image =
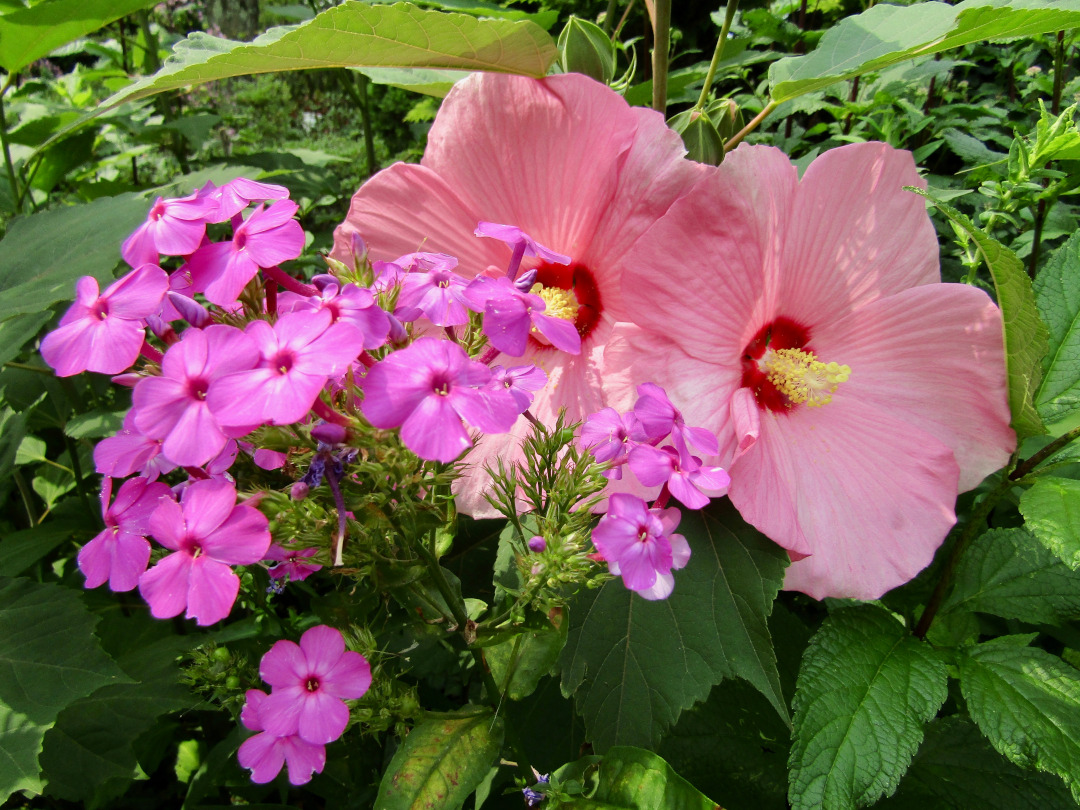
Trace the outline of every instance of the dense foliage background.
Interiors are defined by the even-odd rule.
[[[325,578],[270,594],[265,569],[250,567],[232,620],[211,628],[151,619],[138,595],[84,590],[74,555],[101,528],[92,445],[119,428],[131,395],[99,374],[57,379],[36,348],[65,309],[80,275],[110,281],[120,270],[119,244],[144,218],[151,201],[242,176],[285,185],[298,205],[309,248],[291,272],[316,274],[355,189],[381,167],[422,156],[427,131],[451,82],[479,65],[448,45],[439,64],[414,67],[364,40],[328,34],[319,21],[366,15],[367,24],[408,32],[398,13],[439,34],[444,13],[467,15],[510,56],[494,69],[543,76],[565,26],[554,70],[579,70],[611,83],[631,104],[654,104],[652,2],[434,0],[407,7],[327,2],[73,0],[0,0],[0,105],[5,169],[0,174],[0,791],[6,807],[370,807],[413,747],[428,743],[436,760],[480,762],[464,806],[522,806],[521,786],[492,753],[490,712],[478,720],[461,707],[483,702],[481,679],[461,637],[405,619],[365,625],[378,605],[352,599],[351,582]],[[698,807],[706,795],[727,809],[805,807],[1033,808],[1072,807],[1080,793],[1080,473],[1077,447],[1080,254],[1075,197],[1080,180],[1080,137],[1071,112],[1080,97],[1076,60],[1080,5],[1062,1],[1013,19],[999,9],[981,30],[973,21],[941,45],[920,47],[914,17],[888,23],[903,34],[875,55],[865,41],[835,63],[768,72],[782,59],[814,52],[826,31],[855,43],[866,4],[855,0],[742,2],[713,77],[705,78],[726,10],[698,2],[674,4],[664,109],[696,158],[717,162],[730,138],[764,111],[746,141],[780,146],[800,166],[841,144],[875,139],[912,151],[936,201],[944,279],[983,285],[1005,310],[1013,423],[1024,442],[1010,467],[959,499],[960,522],[929,570],[870,606],[779,591],[786,556],[725,506],[686,518],[686,534],[715,542],[718,562],[685,573],[670,615],[642,614],[628,623],[629,591],[585,590],[569,599],[565,615],[521,634],[529,661],[497,713],[539,771],[555,771],[568,793],[601,783],[593,807]],[[352,645],[409,662],[402,680],[377,683],[356,709],[347,739],[331,748],[325,773],[303,788],[253,785],[236,763],[244,690],[259,685],[257,663],[274,638],[293,638],[318,621],[345,629]],[[498,525],[463,518],[441,565],[459,581],[461,594],[493,605],[515,586]],[[279,31],[222,69],[212,54],[232,48],[206,35],[247,41],[275,26],[299,24],[307,61],[281,71]],[[703,661],[691,675],[656,654],[639,670],[610,667],[612,649],[631,659],[659,637]],[[680,605],[709,597],[722,574],[729,606],[704,632]],[[382,600],[424,618],[420,597],[389,581]],[[581,45],[571,14],[611,37],[611,48]],[[434,711],[450,731],[418,742],[407,730],[431,721]],[[688,116],[710,82],[705,130]],[[620,684],[625,696],[613,710],[602,698]],[[743,650],[732,641],[734,631],[754,637]],[[250,481],[275,487],[252,467]]]

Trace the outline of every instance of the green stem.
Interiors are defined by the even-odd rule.
[[[602,27],[602,29],[606,34],[610,35],[613,29],[612,20],[616,8],[617,0],[609,0],[606,10]]]
[[[13,74],[9,74],[0,92],[0,147],[2,147],[6,171],[7,171],[14,201],[16,214],[21,213],[21,205],[22,197],[11,156],[10,147],[7,135],[7,126],[3,98],[10,84]]]
[[[724,149],[725,153],[730,151],[736,147],[744,138],[756,129],[765,118],[775,110],[779,103],[774,101],[770,101],[761,112],[750,121],[747,125],[724,144]]]
[[[1080,437],[1080,426],[1063,434],[1035,453],[1016,467],[1009,477],[1012,481],[1018,481],[1026,476],[1040,464],[1076,439]]]
[[[729,0],[726,8],[725,17],[708,71],[705,78],[701,93],[694,109],[700,111],[705,107],[718,65],[722,58],[728,34],[738,7],[738,0]]]
[[[20,494],[31,527],[38,525],[39,517],[34,506],[32,493],[20,469],[17,466],[13,471],[13,477]]]
[[[631,11],[635,4],[636,0],[630,0],[625,9],[621,17],[619,22],[611,36],[613,42],[619,37]]]
[[[654,8],[653,45],[652,63],[653,71],[653,84],[652,105],[653,109],[665,114],[667,105],[667,86],[670,42],[670,30],[671,0],[655,0]]]
[[[91,518],[100,528],[104,528],[104,524],[101,518],[99,510],[93,507],[87,488],[86,479],[84,478],[80,460],[78,456],[78,449],[73,440],[65,435],[64,439],[71,462],[73,476],[75,480],[76,488],[84,507]]]

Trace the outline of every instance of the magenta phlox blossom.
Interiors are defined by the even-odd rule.
[[[644,383],[637,388],[639,397],[634,407],[634,413],[642,430],[649,441],[657,443],[670,436],[683,464],[690,464],[691,454],[688,448],[689,445],[706,454],[715,455],[719,452],[719,444],[715,434],[704,428],[686,426],[682,413],[671,402],[663,388],[653,383]]]
[[[218,207],[216,222],[224,222],[242,211],[252,203],[270,202],[290,198],[290,192],[286,187],[274,184],[262,183],[241,177],[228,182],[223,186],[210,191],[209,196],[217,201]]]
[[[89,275],[80,278],[76,286],[76,300],[61,319],[58,328],[46,335],[41,345],[41,355],[60,377],[70,376],[87,370],[106,374],[117,374],[126,370],[134,363],[145,339],[144,320],[156,312],[168,287],[168,276],[156,264],[144,264],[115,282],[100,294],[97,280]]]
[[[254,369],[260,358],[258,347],[248,335],[234,327],[216,324],[203,330],[187,329],[181,341],[168,348],[161,365],[161,376],[145,378],[137,384],[133,393],[136,426],[145,435],[163,440],[162,451],[169,460],[181,466],[202,465],[223,451],[229,437],[243,435],[260,420],[255,420],[243,430],[227,430],[222,424],[208,395],[214,385],[228,375]],[[228,407],[219,400],[217,408]]]
[[[172,498],[169,487],[161,483],[152,483],[144,478],[136,478],[123,482],[111,506],[112,478],[105,477],[100,498],[105,529],[83,546],[78,555],[78,565],[86,578],[85,587],[94,589],[108,580],[110,589],[115,592],[129,591],[134,589],[148,564],[151,548],[147,539],[150,518],[163,498]]]
[[[505,368],[500,365],[491,366],[491,381],[488,385],[495,389],[502,387],[514,398],[520,413],[525,411],[530,405],[533,399],[533,392],[540,391],[547,382],[547,376],[542,370],[532,365]]]
[[[586,417],[581,427],[577,447],[591,452],[597,462],[604,463],[610,462],[612,466],[603,472],[604,476],[612,480],[622,480],[622,466],[630,449],[645,438],[634,412],[620,413],[613,408],[608,407]]]
[[[468,322],[468,301],[465,296],[466,280],[454,271],[458,260],[445,254],[418,254],[402,256],[393,263],[408,271],[399,277],[400,290],[394,315],[403,321],[412,321],[424,316],[437,326],[448,326],[461,325]]]
[[[265,784],[273,780],[287,764],[289,782],[296,786],[307,784],[315,773],[321,773],[325,765],[325,745],[308,742],[296,734],[276,735],[266,732],[262,714],[265,703],[269,696],[260,690],[248,690],[240,718],[245,727],[258,733],[244,741],[236,754],[240,765],[252,771],[251,780],[258,784]]]
[[[260,677],[274,688],[272,693],[262,704],[260,716],[265,732],[277,735],[297,734],[308,743],[326,744],[340,737],[348,724],[349,712],[344,700],[361,698],[370,687],[372,678],[369,664],[361,654],[345,649],[344,639],[338,630],[321,624],[308,630],[302,636],[299,644],[281,639],[264,655],[260,664]]]
[[[285,313],[272,327],[267,321],[253,321],[245,330],[257,346],[262,358],[253,370],[235,373],[219,380],[208,395],[208,403],[222,424],[230,426],[256,425],[267,422],[274,424],[291,424],[305,417],[330,377],[343,372],[361,352],[365,338],[360,331],[345,323],[333,323],[329,310]]]
[[[712,497],[719,497],[725,494],[730,483],[730,476],[719,466],[703,466],[699,457],[684,458],[676,448],[670,445],[659,448],[646,444],[639,444],[628,452],[628,466],[642,484],[648,487],[658,486],[666,484],[672,495],[690,509],[700,509],[708,504],[710,497],[703,490],[713,492]]]
[[[541,334],[551,346],[571,354],[578,354],[581,349],[581,336],[572,321],[546,314],[547,303],[538,295],[522,291],[517,284],[505,276],[496,277],[480,276],[469,283],[464,296],[474,310],[484,312],[483,330],[493,347],[513,357],[523,356],[527,351],[530,332]]]
[[[617,492],[610,497],[607,512],[592,533],[594,545],[607,562],[612,573],[621,576],[626,586],[648,600],[664,599],[673,591],[674,581],[671,571],[683,568],[689,560],[690,548],[684,537],[673,533],[681,518],[676,508],[652,509],[639,497]]]
[[[312,280],[319,292],[317,296],[304,296],[290,292],[284,292],[279,295],[278,304],[279,313],[326,310],[330,312],[334,323],[348,324],[360,331],[364,339],[362,346],[364,350],[376,349],[386,343],[390,329],[389,315],[379,307],[371,291],[352,284],[341,285],[333,276],[321,275]]]
[[[494,238],[504,242],[514,251],[506,275],[513,280],[516,276],[522,258],[528,256],[551,262],[556,264],[567,265],[572,261],[570,257],[556,252],[538,243],[518,227],[480,221],[474,232],[475,236]]]
[[[161,454],[162,440],[149,437],[140,432],[135,423],[135,412],[131,410],[125,415],[122,427],[114,436],[103,439],[94,448],[95,469],[98,474],[116,478],[124,478],[137,473],[152,481],[162,474],[168,473],[178,466]]]
[[[232,240],[204,245],[189,257],[188,266],[195,289],[204,293],[209,301],[223,307],[234,304],[247,283],[257,274],[260,268],[269,268],[298,257],[303,248],[305,240],[303,229],[294,218],[299,206],[290,200],[279,200],[268,207],[258,206],[245,221],[235,228]]]
[[[316,547],[301,549],[287,549],[279,544],[273,543],[263,559],[277,563],[269,568],[269,575],[275,579],[286,579],[293,582],[302,581],[324,567],[309,560],[320,550]]]
[[[185,256],[194,252],[201,244],[205,235],[207,221],[215,221],[218,205],[217,201],[200,190],[186,197],[168,199],[159,197],[152,206],[145,221],[122,244],[121,255],[128,264],[135,268],[147,263],[157,264],[161,255]]]
[[[229,482],[202,479],[187,486],[179,502],[163,500],[150,518],[150,532],[157,541],[174,552],[161,560],[139,578],[139,590],[156,618],[170,618],[186,611],[186,617],[195,619],[199,625],[208,625],[224,619],[230,612],[239,590],[240,581],[230,566],[253,564],[263,559],[271,541],[267,518],[252,506],[236,503],[236,490]]]
[[[491,371],[484,365],[470,359],[461,347],[449,341],[432,338],[421,338],[406,348],[394,352],[370,369],[364,381],[363,413],[374,427],[385,429],[401,427],[401,438],[408,448],[422,458],[445,462],[453,461],[472,443],[463,422],[485,432],[508,431],[520,413],[514,398],[506,388],[490,388]]]

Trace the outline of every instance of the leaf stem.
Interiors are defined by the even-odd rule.
[[[31,527],[38,525],[40,519],[33,504],[32,495],[31,491],[20,469],[17,467],[13,469],[12,475],[20,494]]]
[[[2,147],[6,171],[8,175],[16,214],[22,213],[22,197],[11,156],[10,147],[7,135],[7,126],[4,108],[4,96],[11,83],[11,77],[15,74],[10,74],[0,90],[0,147]]]
[[[652,68],[653,66],[653,86],[652,105],[653,109],[664,114],[667,106],[667,86],[669,59],[671,6],[671,0],[655,0],[654,7]]]
[[[778,102],[770,100],[760,113],[751,120],[747,125],[724,144],[724,149],[725,153],[730,151],[736,147],[743,139],[757,128],[765,118],[775,110],[779,106]]]
[[[729,0],[725,13],[725,17],[699,98],[693,109],[700,111],[705,107],[718,65],[721,60],[730,28],[738,7],[738,0]]]

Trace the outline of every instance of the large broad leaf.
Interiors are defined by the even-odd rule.
[[[0,322],[0,365],[15,359],[21,351],[23,346],[35,337],[39,330],[50,319],[50,312],[33,312],[9,318]]]
[[[1073,571],[1024,528],[992,529],[977,538],[965,552],[955,575],[953,589],[941,610],[942,614],[960,611],[977,611],[1033,623],[1057,624],[1080,616],[1080,572]]]
[[[598,786],[589,803],[581,807],[593,807],[592,802],[598,802],[604,807],[631,810],[653,810],[660,807],[666,810],[715,810],[718,805],[696,789],[674,771],[669,764],[656,754],[637,748],[620,746],[612,748],[601,761],[597,776]]]
[[[965,718],[953,716],[934,720],[926,728],[925,740],[894,797],[874,806],[883,810],[972,810],[1040,810],[1069,807],[1072,799],[1060,780],[1048,775],[1021,770],[1000,755],[992,748],[976,726]]]
[[[30,7],[0,16],[0,66],[8,72],[15,72],[46,55],[59,46],[97,30],[110,23],[137,10],[156,5],[157,0],[46,0]]]
[[[795,810],[814,808],[841,810],[869,804],[894,791],[923,739],[923,725],[935,716],[947,696],[947,669],[928,644],[913,637],[908,629],[881,608],[867,606],[835,612],[822,626],[806,650],[794,697],[794,738],[790,757],[789,800]]]
[[[52,520],[37,526],[9,534],[0,539],[0,576],[18,576],[24,573],[27,569],[54,549],[80,533],[89,539],[90,534],[86,520],[77,521],[70,520]]]
[[[40,789],[35,764],[46,731],[65,707],[106,684],[123,682],[125,675],[102,650],[93,634],[98,618],[89,613],[75,592],[59,586],[34,583],[28,580],[0,578],[0,752],[0,803],[15,790]]]
[[[1042,361],[1047,352],[1048,330],[1040,319],[1030,280],[1022,264],[1015,254],[977,228],[970,219],[948,204],[935,199],[920,189],[908,188],[931,201],[955,226],[975,243],[991,274],[1004,321],[1006,360],[1012,426],[1019,438],[1043,434],[1046,430],[1034,405],[1034,397],[1042,377]]]
[[[1044,420],[1049,423],[1054,423],[1072,414],[1080,405],[1080,231],[1057,249],[1035,279],[1034,289],[1038,311],[1049,332],[1049,347],[1045,375],[1035,397],[1037,407]]]
[[[563,693],[573,694],[594,745],[601,751],[622,743],[655,748],[665,730],[677,720],[681,712],[707,696],[714,685],[726,678],[742,677],[767,696],[778,713],[787,720],[787,710],[781,691],[767,618],[782,581],[787,554],[742,521],[727,501],[707,511],[685,513],[678,531],[688,538],[693,554],[686,568],[675,573],[675,592],[666,600],[651,603],[627,590],[620,581],[609,582],[598,591],[587,591],[571,604],[569,637],[561,660]]]
[[[1040,479],[1021,496],[1020,510],[1024,516],[1029,530],[1072,570],[1080,570],[1080,481],[1065,478],[1047,477]]]
[[[469,15],[423,10],[409,4],[376,5],[350,0],[298,25],[271,29],[250,43],[225,40],[197,32],[178,43],[162,70],[114,94],[102,104],[97,112],[158,93],[234,76],[315,68],[348,67],[421,68],[460,71],[488,71],[542,77],[555,58],[555,44],[543,29],[528,21],[478,19]]]
[[[395,754],[382,779],[376,804],[382,810],[418,810],[422,808],[459,807],[485,777],[496,760],[502,745],[503,727],[501,718],[495,718],[490,710],[473,707],[468,707],[456,713],[429,720],[413,728]]]
[[[772,100],[781,102],[825,87],[835,82],[887,67],[921,55],[929,55],[983,40],[1027,36],[1080,26],[1080,2],[1076,0],[966,0],[955,6],[940,2],[922,2],[907,6],[879,4],[860,14],[845,19],[826,32],[813,52],[805,56],[782,59],[771,66],[769,76]]]
[[[1013,637],[1005,637],[967,649],[959,662],[961,689],[972,717],[997,751],[1021,767],[1037,769],[1061,776],[1071,789],[1074,800],[1080,802],[1080,671],[1041,649],[1019,646]]]
[[[146,217],[149,206],[146,200],[136,195],[123,195],[119,197],[102,198],[91,203],[47,211],[16,221],[0,244],[0,320],[14,315],[42,311],[58,301],[74,299],[76,281],[82,276],[94,276],[103,288],[113,279],[113,271],[120,260],[120,244]]]

